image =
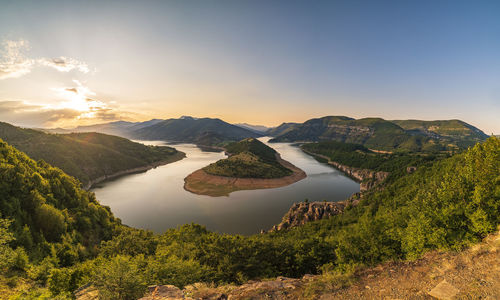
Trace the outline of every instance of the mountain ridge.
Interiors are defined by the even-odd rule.
[[[326,116],[324,117],[311,119],[301,124],[291,125],[284,123],[276,128],[281,126],[283,130],[274,132],[274,137],[270,142],[316,142],[326,140],[334,140],[343,142],[360,144],[373,149],[384,150],[392,150],[397,149],[405,151],[438,151],[470,147],[477,142],[485,140],[488,136],[476,127],[459,120],[426,121],[414,120],[400,120],[390,121],[379,118],[367,118],[355,119],[343,116]],[[267,133],[273,134],[272,130]]]

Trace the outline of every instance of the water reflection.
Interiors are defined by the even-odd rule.
[[[261,190],[239,191],[223,197],[213,197],[193,194],[183,189],[184,179],[188,174],[226,156],[221,152],[206,152],[191,144],[177,144],[172,146],[186,153],[187,157],[180,161],[153,169],[143,173],[129,175],[103,183],[93,189],[98,199],[102,204],[110,206],[115,216],[121,218],[124,224],[139,228],[151,229],[157,232],[162,232],[169,228],[192,222],[204,225],[211,230],[225,233],[256,234],[262,229],[268,229],[278,223],[293,203],[302,201],[307,198],[311,201],[336,201],[343,200],[359,190],[358,184],[330,166],[319,162],[296,147],[287,143],[269,144],[285,158],[306,172],[308,176],[306,179],[285,187]],[[142,142],[148,144],[161,145],[165,142]],[[269,138],[260,138],[266,143]]]

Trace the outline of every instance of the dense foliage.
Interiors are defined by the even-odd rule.
[[[23,247],[30,255],[32,261],[40,261],[47,257],[52,255],[56,257],[62,265],[71,265],[96,254],[96,246],[103,240],[110,239],[114,228],[117,224],[109,209],[98,204],[93,193],[88,193],[80,188],[80,183],[60,170],[49,165],[43,161],[35,162],[19,151],[0,140],[0,207],[1,217],[11,219],[10,229],[15,239],[9,243],[14,247]]]
[[[85,185],[91,181],[106,175],[111,175],[121,171],[142,167],[159,162],[168,162],[177,160],[183,157],[183,153],[177,152],[174,148],[153,146],[147,146],[119,137],[96,133],[51,134],[31,129],[24,129],[0,122],[0,138],[37,160],[42,159],[52,165],[60,168],[68,174],[77,178]]]
[[[416,167],[421,165],[447,156],[447,154],[439,153],[380,153],[374,152],[363,146],[358,144],[343,143],[336,141],[324,141],[315,143],[308,143],[301,145],[302,149],[309,153],[318,154],[335,162],[355,168],[368,169],[376,171],[380,171],[402,173],[406,172],[406,167]],[[399,176],[402,174],[395,174]]]
[[[254,138],[250,138],[228,144],[225,148],[231,157],[220,160],[207,166],[203,169],[206,173],[221,176],[243,178],[278,178],[290,175],[293,172],[280,164],[276,156],[276,151]]]
[[[180,286],[199,281],[222,283],[227,282],[244,282],[249,279],[273,277],[279,275],[295,277],[308,273],[317,273],[323,265],[340,271],[363,265],[371,265],[390,259],[413,259],[432,249],[460,249],[479,240],[498,226],[500,222],[500,139],[492,137],[482,144],[478,144],[466,152],[438,161],[431,165],[422,165],[415,173],[402,175],[388,184],[384,188],[365,195],[358,206],[348,208],[343,214],[280,232],[250,236],[229,235],[213,233],[198,225],[185,225],[158,235],[145,231],[120,226],[111,240],[102,243],[97,258],[62,267],[59,258],[55,255],[46,260],[44,264],[35,264],[28,269],[28,276],[35,278],[34,274],[43,267],[48,276],[48,286],[53,295],[66,293],[86,283],[93,283],[107,299],[130,299],[143,293],[147,284],[173,284]],[[4,248],[10,238],[6,223],[2,223],[0,244]],[[18,156],[9,146],[7,156]],[[20,187],[14,183],[10,183],[12,191]],[[64,224],[71,224],[69,219],[64,218]],[[42,172],[41,179],[49,175]],[[13,251],[16,244],[11,242]]]

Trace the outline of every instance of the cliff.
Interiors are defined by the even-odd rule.
[[[329,157],[315,153],[302,149],[306,153],[327,160],[327,163],[333,166],[342,172],[360,183],[360,191],[364,192],[369,190],[383,182],[389,175],[391,173],[380,171],[375,171],[368,169],[364,169],[356,168],[341,164],[335,161],[331,161]]]
[[[278,225],[274,225],[270,231],[277,231],[302,225],[309,222],[331,217],[331,216],[341,214],[348,205],[357,205],[363,194],[364,193],[372,189],[380,184],[389,176],[389,172],[376,171],[365,169],[355,168],[340,164],[334,161],[330,161],[328,157],[303,150],[304,152],[327,160],[329,164],[359,182],[360,182],[360,192],[353,194],[348,200],[337,202],[315,202],[309,203],[307,202],[295,203],[289,210]]]
[[[273,228],[269,231],[276,231],[302,225],[307,222],[319,220],[323,218],[328,218],[334,215],[342,213],[347,205],[348,201],[344,201],[340,202],[314,202],[310,203],[306,202],[297,203],[293,204],[293,205],[282,219],[281,223],[273,226]]]

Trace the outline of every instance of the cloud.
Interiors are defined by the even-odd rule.
[[[24,53],[25,51],[29,49],[29,45],[27,41],[21,40],[17,41],[3,41],[3,51],[1,51],[0,66],[0,79],[13,78],[17,78],[29,73],[35,64],[35,60],[27,58]]]
[[[27,127],[41,127],[62,121],[76,119],[81,113],[75,110],[67,109],[54,109],[46,108],[45,106],[33,104],[22,101],[0,101],[0,119],[3,121]]]
[[[115,105],[108,106],[104,101],[98,100],[93,96],[97,95],[82,83],[74,79],[75,86],[52,88],[56,98],[48,104],[26,102],[26,101],[0,101],[0,120],[24,127],[63,127],[70,128],[78,126],[120,120],[133,120],[134,113],[119,110]]]
[[[68,72],[72,70],[77,70],[83,73],[87,73],[90,71],[88,65],[85,63],[72,58],[63,57],[47,59],[49,58],[42,58],[37,60],[38,64],[44,66],[50,67],[55,69],[61,72]]]
[[[0,59],[0,79],[17,78],[30,73],[33,68],[43,66],[52,68],[60,72],[69,72],[73,70],[79,71],[83,73],[87,73],[90,71],[88,65],[85,63],[75,59],[62,56],[55,58],[29,58],[26,54],[30,49],[29,42],[25,40],[19,40],[15,41],[9,40],[2,41],[3,50],[0,51],[1,56]]]

